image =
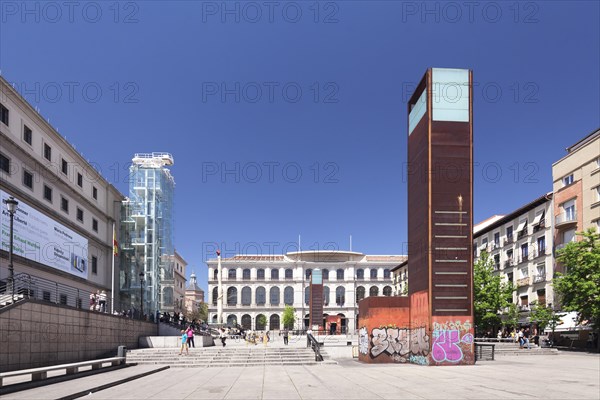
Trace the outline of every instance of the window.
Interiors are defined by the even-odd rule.
[[[564,244],[571,242],[575,240],[575,229],[570,229],[572,230],[568,230],[563,233],[563,243],[566,243]]]
[[[91,270],[92,274],[97,274],[97,258],[96,256],[92,256],[91,265]]]
[[[495,233],[494,234],[494,248],[498,248],[500,245],[500,234],[501,233],[497,232]]]
[[[510,243],[513,241],[513,226],[510,226],[506,228],[506,230],[507,242]]]
[[[61,159],[61,170],[63,174],[68,175],[68,163],[65,159]]]
[[[4,155],[5,154],[0,153],[0,170],[4,171],[5,173],[10,174],[10,159]]]
[[[84,214],[83,210],[81,208],[77,207],[76,212],[76,218],[81,222],[83,222],[84,218],[83,216]]]
[[[343,306],[345,302],[345,288],[341,286],[340,286],[336,288],[336,304],[339,306]]]
[[[228,269],[228,279],[231,280],[236,280],[237,274],[237,273],[236,269],[230,268],[232,269]]]
[[[572,184],[574,180],[573,175],[574,174],[570,174],[570,175],[564,177],[563,180],[563,187]]]
[[[372,279],[376,279],[377,277],[377,270],[373,268],[370,271],[370,278]]]
[[[356,302],[357,302],[365,298],[365,294],[366,292],[364,287],[363,286],[359,286],[356,290]]]
[[[248,286],[246,286],[242,288],[241,295],[241,299],[242,305],[247,306],[251,305],[251,288]]]
[[[600,201],[600,186],[597,186],[597,187],[593,189],[593,190],[595,194],[595,201]]]
[[[389,269],[384,269],[384,279],[389,279],[391,278],[391,274]]]
[[[61,305],[67,305],[68,299],[67,295],[63,294],[60,294],[59,297],[59,301]]]
[[[279,305],[280,301],[280,289],[277,287],[272,287],[270,290],[270,304],[273,305]]]
[[[363,280],[364,278],[364,269],[358,269],[356,273],[357,280]]]
[[[284,304],[287,305],[293,305],[294,301],[294,291],[293,287],[289,286],[284,289]]]
[[[545,237],[543,236],[537,239],[538,256],[546,255],[545,254]]]
[[[279,278],[279,270],[277,269],[271,269],[271,279],[274,280],[278,280]]]
[[[329,305],[330,297],[330,289],[328,286],[324,286],[323,289],[323,304],[324,306],[328,306]]]
[[[213,271],[213,280],[218,280],[218,269],[215,268]]]
[[[372,286],[369,291],[369,295],[370,297],[374,297],[378,296],[378,287],[374,286]]]
[[[494,264],[494,268],[495,270],[499,270],[500,266],[500,254],[496,254],[493,256]]]
[[[46,143],[44,143],[44,147],[43,152],[44,158],[45,158],[49,161],[53,160],[52,159],[52,148]]]
[[[213,306],[215,306],[217,305],[218,297],[218,287],[214,287],[212,293],[212,302]]]
[[[389,286],[385,286],[383,289],[383,295],[388,297],[392,295],[392,288]]]
[[[305,278],[306,280],[310,280],[311,275],[312,273],[312,269],[309,269],[305,270]]]
[[[520,272],[521,278],[528,278],[529,276],[528,272],[528,267],[527,267],[520,269]]]
[[[243,269],[243,280],[250,280],[251,278],[251,273],[250,269]],[[243,295],[242,296],[243,298]]]
[[[264,287],[260,286],[256,289],[256,305],[265,305],[266,301],[266,291]]]
[[[323,280],[329,280],[329,270],[327,269],[323,269],[322,272]]]
[[[522,246],[521,244],[521,253],[522,261],[526,261],[528,258],[528,246],[527,244],[523,244]]]
[[[97,200],[98,196],[98,191],[96,187],[94,185],[92,188],[92,197]]]
[[[62,210],[67,213],[69,212],[69,201],[65,198],[61,196],[61,210]]]
[[[336,279],[339,280],[344,280],[344,270],[342,269],[337,269],[336,274]]]
[[[81,187],[83,186],[83,177],[81,173],[77,173],[77,185]]]
[[[308,285],[305,289],[304,298],[305,296],[305,305],[309,305],[310,297],[310,288]]]
[[[43,292],[42,296],[44,301],[49,301],[47,302],[51,301],[51,293],[48,291],[43,291]]]
[[[30,145],[32,145],[32,130],[28,127],[25,125],[24,124],[23,135],[23,140]]]
[[[33,174],[28,171],[24,170],[23,171],[23,185],[31,189],[33,189]]]
[[[293,279],[293,270],[291,269],[286,269],[285,272],[285,278],[286,280],[290,280]]]
[[[46,185],[44,185],[44,195],[43,193],[44,198],[50,202],[52,202],[52,188]]]
[[[234,287],[229,287],[227,290],[227,305],[230,306],[235,306],[237,303],[237,289]]]
[[[0,121],[6,125],[7,126],[9,126],[9,111],[4,105],[0,104]]]
[[[265,278],[265,270],[263,269],[258,269],[257,272],[257,279],[259,279],[264,280]]]
[[[94,218],[92,218],[92,227],[93,231],[98,232],[98,221]]]

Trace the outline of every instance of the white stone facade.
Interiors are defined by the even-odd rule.
[[[265,329],[276,330],[282,328],[282,315],[286,305],[294,306],[296,321],[293,329],[304,329],[307,323],[305,319],[309,313],[309,306],[306,300],[310,272],[318,268],[324,271],[324,314],[331,316],[343,315],[342,325],[346,331],[354,331],[357,325],[356,321],[358,312],[357,298],[364,289],[364,297],[371,295],[392,295],[393,289],[391,270],[405,260],[406,256],[371,256],[356,252],[326,251],[305,251],[289,253],[284,255],[254,256],[238,256],[222,259],[223,299],[224,320],[231,324],[235,322],[247,329]],[[207,262],[208,268],[209,322],[217,322],[217,259],[212,259]],[[266,326],[257,325],[257,317],[261,314],[266,317]]]

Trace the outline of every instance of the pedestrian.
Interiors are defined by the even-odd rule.
[[[187,338],[188,338],[187,334],[185,330],[181,330],[181,347],[179,355],[182,355],[184,348],[186,351],[186,355],[189,355],[189,352],[187,342]]]
[[[91,312],[92,311],[94,311],[96,303],[96,294],[93,292],[91,292],[89,298],[90,298],[89,303]]]
[[[528,327],[524,332],[523,335],[523,340],[524,342],[523,344],[529,351],[530,347],[530,340],[529,342],[530,332]]]
[[[189,326],[188,327],[186,333],[187,333],[188,345],[188,347],[194,347],[195,349],[194,336],[194,331],[191,325]]]
[[[522,327],[519,331],[518,335],[519,347],[521,349],[523,349],[524,341],[524,330]]]
[[[226,345],[226,339],[227,337],[225,332],[225,328],[221,328],[220,339],[222,343],[222,347],[225,347]]]
[[[106,312],[106,308],[107,296],[105,291],[103,289],[99,295],[99,311],[104,313]]]
[[[289,336],[289,332],[287,328],[285,329],[284,329],[283,333],[284,345],[288,345]]]

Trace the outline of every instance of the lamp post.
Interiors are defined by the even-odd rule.
[[[142,272],[139,273],[140,283],[140,319],[143,319],[143,289],[144,277],[144,273]]]
[[[13,255],[13,237],[14,233],[13,228],[14,215],[18,208],[18,202],[12,196],[4,201],[5,204],[10,217],[9,242],[9,262],[8,266],[9,270],[9,280],[8,282],[10,287],[11,299],[14,299],[14,278]]]

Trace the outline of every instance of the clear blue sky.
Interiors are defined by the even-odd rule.
[[[256,3],[227,2],[228,14],[220,2],[162,1],[106,2],[80,2],[70,8],[62,3],[1,1],[0,6],[0,67],[3,77],[16,84],[62,134],[102,170],[106,178],[126,195],[126,169],[134,152],[164,151],[174,154],[176,187],[176,247],[206,288],[206,257],[212,257],[213,243],[223,243],[225,256],[237,251],[279,253],[302,235],[302,248],[347,248],[353,235],[353,250],[373,254],[403,254],[407,240],[406,163],[407,129],[406,100],[427,67],[471,68],[478,86],[474,90],[475,223],[495,214],[507,213],[552,189],[551,164],[566,154],[564,149],[600,126],[600,11],[598,2],[479,2],[472,9],[469,2],[429,2],[425,11],[422,2],[362,1]],[[239,164],[239,173],[221,174],[223,167],[234,171]]]

